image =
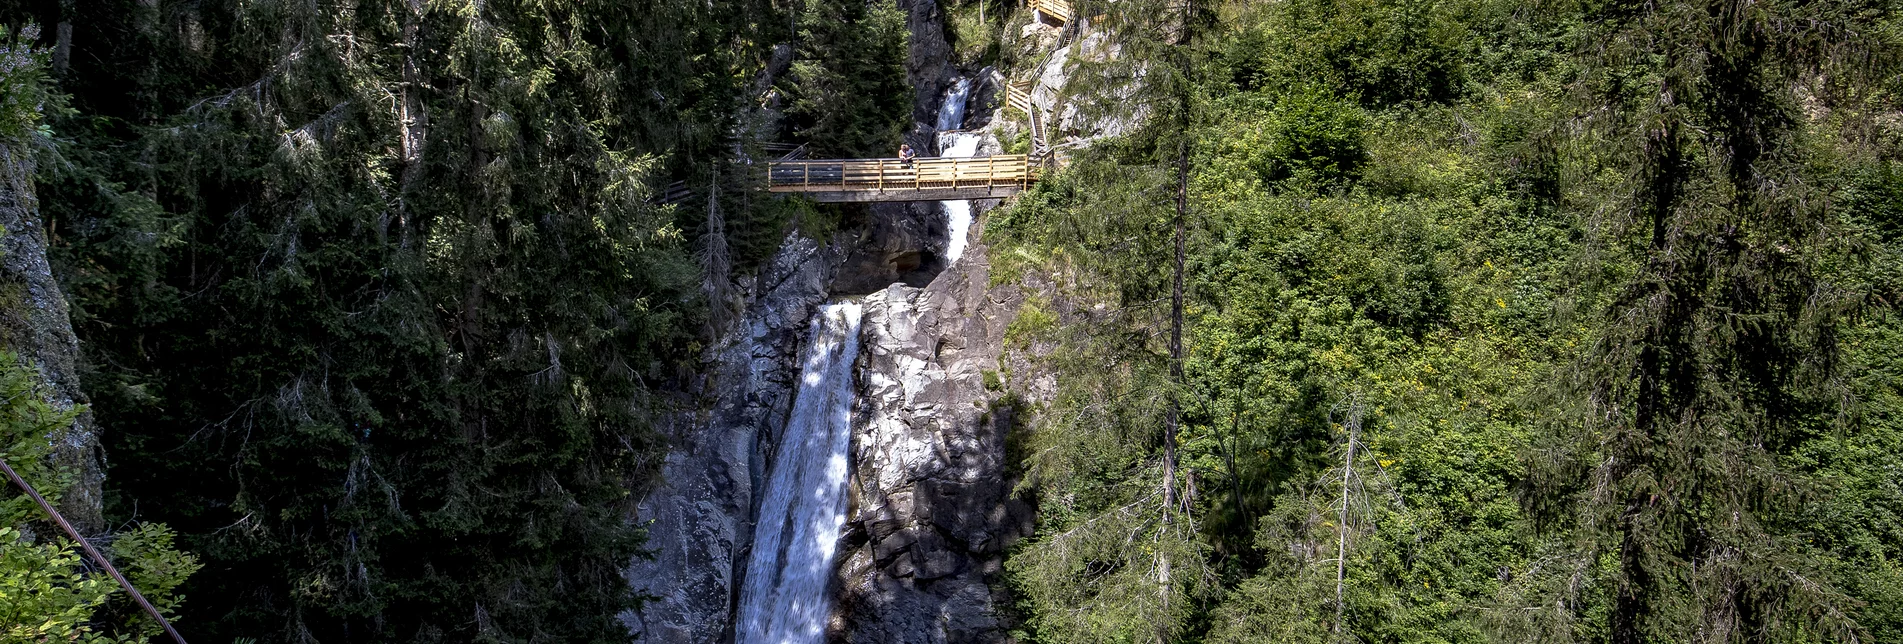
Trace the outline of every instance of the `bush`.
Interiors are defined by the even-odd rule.
[[[57,530],[32,500],[20,493],[0,502],[0,642],[121,642],[142,641],[162,630],[134,606],[110,577],[82,559],[76,543],[56,536]],[[48,500],[57,504],[77,479],[71,470],[53,465],[51,437],[66,433],[79,410],[53,408],[42,394],[36,373],[11,352],[0,353],[0,455]],[[160,524],[143,524],[113,537],[107,551],[141,593],[168,614],[183,599],[172,591],[201,566],[195,556],[175,549],[172,530]]]

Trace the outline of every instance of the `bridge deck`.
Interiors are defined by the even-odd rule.
[[[921,201],[998,198],[1017,193],[1037,180],[1037,170],[1025,154],[972,158],[919,158],[909,162],[891,159],[777,161],[768,164],[768,190],[772,192],[801,193],[821,202]]]

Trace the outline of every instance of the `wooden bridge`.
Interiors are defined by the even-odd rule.
[[[800,193],[820,202],[858,202],[931,201],[1000,198],[1021,192],[1038,179],[1038,164],[1026,154],[969,158],[919,158],[906,162],[894,159],[788,160],[769,162],[767,175],[769,192]]]

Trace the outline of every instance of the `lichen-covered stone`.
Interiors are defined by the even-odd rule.
[[[66,409],[87,403],[79,384],[80,349],[69,319],[68,304],[53,275],[46,254],[48,242],[33,187],[34,163],[20,148],[0,142],[0,345],[31,362],[41,375],[49,401],[57,408]],[[83,532],[94,533],[104,530],[101,503],[103,472],[97,430],[90,412],[83,411],[63,435],[48,437],[56,442],[54,458],[77,473],[78,479],[61,500],[60,511]]]

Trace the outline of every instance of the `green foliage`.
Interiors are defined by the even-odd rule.
[[[60,114],[64,108],[64,95],[53,88],[45,72],[49,52],[34,45],[41,32],[36,24],[28,23],[22,26],[0,25],[0,142],[21,140],[34,133],[45,134],[40,128],[43,115]]]
[[[976,0],[972,2],[947,5],[946,37],[954,51],[954,64],[962,66],[980,66],[997,60],[1000,54],[1002,43],[1001,35],[1010,5],[996,0]]]
[[[127,599],[115,580],[83,558],[77,545],[61,536],[49,516],[26,495],[14,491],[0,503],[0,641],[141,642],[161,633],[160,627]],[[44,400],[36,371],[11,352],[0,353],[0,456],[50,502],[57,504],[74,483],[77,474],[53,463],[50,437],[62,435],[79,412],[74,409],[58,410]],[[106,552],[140,592],[172,618],[183,597],[173,591],[201,567],[196,556],[176,550],[169,527],[147,522],[113,536]]]
[[[1065,312],[1030,341],[1010,344],[1060,385],[1049,400],[1030,400],[1022,460],[1040,509],[1039,533],[1007,560],[1034,641],[1606,641],[1618,634],[1632,571],[1609,527],[1635,516],[1658,516],[1642,540],[1661,573],[1643,604],[1657,616],[1642,641],[1812,639],[1855,632],[1893,640],[1899,613],[1897,476],[1887,457],[1897,442],[1894,315],[1847,316],[1857,302],[1896,301],[1899,188],[1894,124],[1877,118],[1897,95],[1833,34],[1891,34],[1893,21],[1862,5],[1825,6],[1803,24],[1859,26],[1799,35],[1817,48],[1730,43],[1665,55],[1645,48],[1736,32],[1688,27],[1727,13],[1674,6],[1670,19],[1600,5],[1301,1],[1215,7],[1212,36],[1185,49],[1194,95],[1186,114],[1159,106],[1136,135],[1098,144],[987,221],[995,278],[1019,282],[1049,299],[1026,313]],[[1129,514],[1157,486],[1153,438],[1165,389],[1159,365],[1171,186],[1158,165],[1172,145],[1172,123],[1187,123],[1192,153],[1188,355],[1180,452],[1198,532],[1167,539],[1204,555],[1215,590],[1178,593],[1180,614],[1156,613],[1157,580],[1128,577],[1143,557],[1092,543],[1117,537],[1141,544],[1161,525]],[[1701,401],[1656,418],[1707,419],[1627,453],[1621,427],[1633,427],[1635,349],[1606,352],[1609,337],[1634,348],[1695,330],[1668,345],[1687,359],[1670,390]],[[1666,104],[1648,94],[1685,67],[1745,54],[1763,57]],[[1343,517],[1343,432],[1329,408],[1349,396],[1368,409]],[[1626,219],[1648,207],[1632,188],[1649,177],[1677,177],[1688,185],[1659,225]],[[1673,118],[1686,151],[1669,173],[1645,158],[1660,142],[1637,134]],[[1647,304],[1673,289],[1708,313],[1659,323]],[[1096,62],[1070,91],[1113,96],[1115,64]],[[1631,496],[1587,494],[1606,481],[1674,501],[1655,510]],[[1675,253],[1650,246],[1659,229],[1703,238]],[[1850,80],[1807,86],[1783,74],[1814,66]],[[1728,173],[1747,157],[1726,144],[1763,141],[1751,173]],[[1346,536],[1342,601],[1336,602],[1336,540]],[[1576,447],[1554,477],[1554,440]],[[1596,464],[1642,462],[1653,470],[1594,471]],[[1713,264],[1666,274],[1670,257]],[[1749,598],[1706,593],[1704,589],[1751,588]],[[1651,334],[1628,333],[1649,318]]]
[[[799,17],[798,57],[784,86],[792,101],[786,112],[796,135],[810,143],[815,157],[893,157],[905,129],[911,124],[911,93],[904,66],[909,55],[906,16],[895,4],[860,0],[817,0],[806,3]]]
[[[1067,286],[1056,298],[1029,297],[1006,333],[1007,344],[1035,355],[1042,368],[1057,373],[1058,391],[1031,411],[1032,426],[1021,442],[1022,489],[1039,501],[1039,533],[1007,561],[1007,570],[1026,607],[1037,642],[1132,642],[1170,640],[1188,629],[1196,604],[1209,598],[1215,582],[1206,565],[1208,547],[1189,518],[1163,503],[1164,466],[1156,451],[1167,399],[1167,312],[1168,274],[1154,268],[1165,263],[1169,211],[1155,189],[1165,174],[1140,160],[1146,152],[1108,149],[1079,155],[1071,170],[1052,178],[988,221],[986,234],[1004,237],[991,255],[1001,274],[1039,275]],[[1049,242],[1041,245],[1008,243],[1025,237]]]
[[[1470,59],[1477,48],[1477,35],[1491,25],[1474,24],[1485,3],[1461,0],[1296,0],[1289,2],[1249,6],[1236,36],[1218,45],[1228,65],[1228,81],[1245,90],[1313,84],[1334,88],[1344,96],[1358,97],[1365,105],[1380,106],[1414,102],[1445,102],[1457,98],[1467,89]]]
[[[89,623],[92,613],[105,603],[118,588],[115,581],[102,573],[86,574],[76,547],[69,544],[34,544],[18,530],[10,527],[0,527],[0,557],[0,639],[21,642],[65,640],[87,642],[113,641],[95,633]]]
[[[1793,88],[1816,69],[1853,71],[1870,66],[1864,52],[1880,44],[1849,31],[1782,32],[1776,24],[1853,24],[1869,16],[1853,5],[1781,6],[1741,11],[1726,3],[1683,3],[1660,7],[1602,8],[1590,37],[1601,43],[1576,83],[1588,131],[1583,148],[1625,175],[1602,194],[1612,205],[1591,242],[1629,254],[1629,268],[1592,324],[1591,346],[1554,385],[1562,402],[1550,412],[1528,486],[1547,526],[1573,540],[1581,561],[1611,560],[1607,583],[1615,588],[1607,626],[1611,641],[1860,641],[1863,630],[1847,613],[1858,602],[1827,576],[1800,524],[1814,481],[1790,462],[1801,444],[1843,419],[1840,334],[1851,327],[1862,294],[1831,276],[1843,261],[1840,219],[1825,199],[1839,154],[1869,153],[1837,124],[1807,122]],[[1571,617],[1555,611],[1544,618],[1562,623]],[[1837,151],[1807,144],[1836,140]]]
[[[1186,604],[1208,594],[1212,582],[1204,571],[1205,547],[1186,518],[1161,516],[1161,467],[1152,457],[1153,434],[1163,412],[1164,363],[1142,335],[1127,331],[1128,319],[1065,319],[1061,325],[1029,306],[1009,333],[1053,347],[1041,360],[1060,375],[1057,395],[1040,407],[1025,445],[1023,488],[1034,490],[1039,501],[1039,534],[1006,563],[1014,584],[1031,610],[1029,622],[1039,642],[1137,642],[1168,639],[1185,628]],[[1093,341],[1113,333],[1118,342]]]
[[[1249,149],[1254,153],[1249,161],[1266,183],[1328,186],[1354,179],[1365,160],[1364,141],[1367,127],[1366,118],[1358,107],[1338,101],[1321,89],[1286,93],[1264,114],[1236,115],[1237,120],[1248,122],[1253,126],[1240,133],[1249,138],[1224,139],[1222,144]]]

